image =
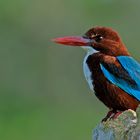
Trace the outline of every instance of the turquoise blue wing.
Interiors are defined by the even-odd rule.
[[[112,64],[104,65],[106,64],[100,64],[101,68],[102,71],[104,75],[109,81],[123,90],[130,95],[134,97],[138,100],[140,101],[140,65],[136,60],[129,56],[118,56],[117,58],[120,63],[122,67],[121,68],[116,66]]]

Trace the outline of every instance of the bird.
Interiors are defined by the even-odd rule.
[[[102,121],[106,121],[108,119],[114,119],[118,117],[123,111],[130,109],[135,111],[140,103],[140,65],[130,54],[117,31],[109,27],[99,26],[95,26],[90,29],[82,36],[71,36],[59,37],[52,40],[56,43],[70,46],[81,47],[87,51],[86,55],[83,62],[83,71],[88,84],[90,88],[96,96],[104,105],[108,107],[109,111],[106,116]]]

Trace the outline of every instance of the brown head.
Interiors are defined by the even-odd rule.
[[[55,41],[57,43],[66,45],[75,46],[89,46],[102,53],[107,55],[116,56],[125,55],[129,55],[129,53],[126,48],[121,39],[116,31],[112,29],[107,27],[103,27],[97,26],[87,31],[84,36],[81,37],[77,36],[71,36],[67,37],[57,38],[52,41]]]

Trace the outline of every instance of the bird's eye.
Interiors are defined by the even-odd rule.
[[[102,40],[103,38],[101,35],[97,34],[93,34],[92,36],[91,34],[91,39],[93,39],[97,41],[98,42]]]
[[[100,35],[96,35],[95,40],[98,42],[102,40],[104,38]]]

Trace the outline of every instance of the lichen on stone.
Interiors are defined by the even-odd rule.
[[[95,140],[140,140],[140,106],[139,106],[136,111],[136,112],[130,109],[125,111],[119,115],[116,119],[109,119],[105,122],[103,122],[99,123],[95,129],[93,131],[92,139]]]

